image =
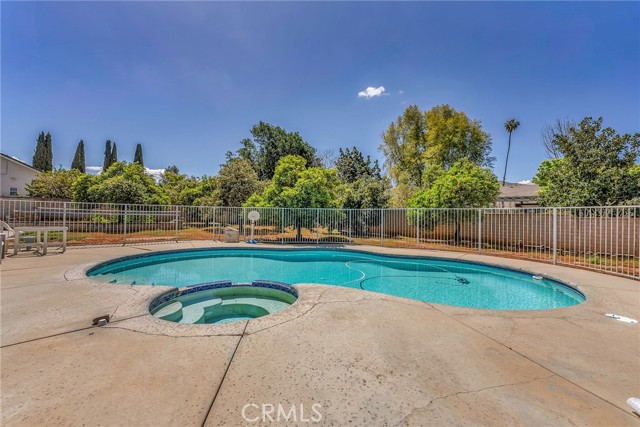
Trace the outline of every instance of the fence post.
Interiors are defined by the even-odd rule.
[[[556,265],[557,263],[557,209],[555,206],[553,209],[553,232],[552,236],[553,241],[552,246],[553,244],[553,264]]]
[[[285,236],[285,208],[281,208],[281,220],[282,218],[281,227],[281,244],[284,244]]]
[[[213,207],[212,210],[213,225],[212,228],[212,240],[215,241],[216,239],[216,207]],[[207,219],[206,221],[205,219],[205,225],[206,223]]]
[[[420,232],[419,224],[420,225],[420,208],[416,209],[416,246],[419,246]]]
[[[319,229],[320,225],[319,220],[319,208],[317,208],[316,211],[316,244],[319,244]]]
[[[243,240],[246,241],[246,208],[243,207],[242,210],[242,225],[241,223],[243,235]]]
[[[480,253],[482,250],[482,209],[478,209],[478,252]]]
[[[67,226],[66,225],[67,207],[67,202],[64,202],[63,207],[63,227]]]
[[[381,246],[384,246],[384,212],[385,212],[382,208],[381,210]]]
[[[348,229],[349,241],[352,242],[352,209],[349,209],[349,216]]]
[[[125,204],[124,208],[123,227],[123,245],[126,244],[127,226],[127,206],[129,206]]]
[[[178,228],[179,220],[179,206],[176,206],[176,210],[175,221],[176,222],[175,227],[175,235],[176,241],[178,241],[178,237],[179,227]]]

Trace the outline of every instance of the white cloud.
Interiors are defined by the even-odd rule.
[[[160,169],[152,169],[145,167],[145,169],[146,173],[152,176],[153,176],[156,181],[159,181],[162,176],[165,170],[164,168]]]
[[[360,98],[360,97],[368,99],[375,97],[381,96],[385,91],[385,88],[382,86],[376,88],[372,87],[368,87],[364,90],[359,92],[357,96]]]
[[[517,184],[530,185],[532,184],[532,181],[530,180],[522,180],[518,182],[517,183]]]
[[[97,174],[101,173],[102,169],[102,167],[98,166],[87,166],[86,169],[87,172],[94,172]]]
[[[398,94],[404,94],[404,90],[400,90],[399,89]]]

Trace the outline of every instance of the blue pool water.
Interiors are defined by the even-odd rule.
[[[273,250],[269,249],[207,249],[164,252],[126,258],[101,264],[89,271],[88,275],[100,280],[116,284],[157,285],[181,287],[201,283],[222,280],[237,282],[250,282],[256,280],[270,280],[292,284],[315,283],[355,288],[424,301],[459,306],[490,309],[523,310],[546,309],[571,306],[584,302],[584,296],[573,288],[548,279],[538,280],[526,273],[480,264],[449,260],[376,255],[352,250],[320,249]]]

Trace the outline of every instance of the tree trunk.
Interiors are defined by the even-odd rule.
[[[505,162],[505,166],[502,183],[502,186],[505,186],[506,180],[506,175],[508,162],[510,150],[511,142],[511,137],[512,133],[511,131],[509,132],[508,149]]]

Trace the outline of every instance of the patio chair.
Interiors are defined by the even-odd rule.
[[[4,258],[6,253],[7,242],[10,240],[13,240],[13,245],[18,244],[15,240],[16,234],[14,230],[5,222],[0,220],[0,232],[4,237],[2,240],[1,257]]]

